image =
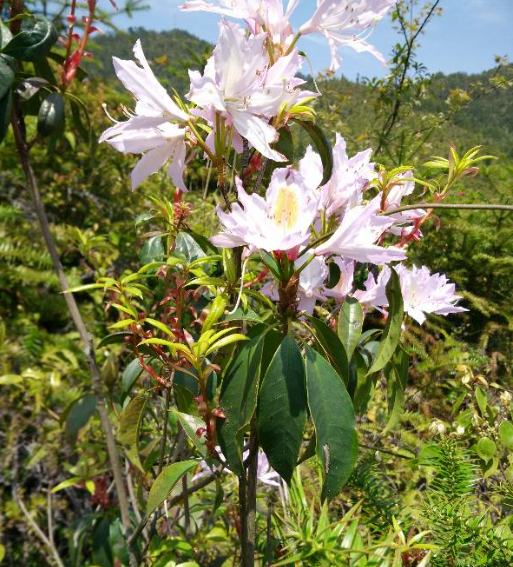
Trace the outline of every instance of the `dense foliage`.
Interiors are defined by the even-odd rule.
[[[165,172],[151,176],[139,190],[131,192],[129,172],[136,161],[96,141],[109,122],[100,104],[117,119],[124,118],[120,102],[132,104],[113,79],[109,61],[112,54],[129,60],[134,39],[141,38],[150,64],[166,86],[184,94],[188,86],[187,68],[202,68],[211,47],[182,31],[157,33],[136,29],[124,34],[94,38],[95,61],[84,66],[90,74],[65,97],[67,122],[58,136],[41,134],[40,107],[48,93],[43,88],[22,104],[29,140],[39,133],[30,153],[60,256],[86,324],[94,338],[111,421],[115,426],[135,526],[142,523],[155,480],[165,463],[181,464],[163,498],[153,497],[158,512],[139,534],[146,564],[154,566],[235,565],[241,528],[237,498],[237,476],[211,460],[210,438],[196,433],[205,425],[198,398],[216,400],[216,381],[223,379],[223,396],[230,383],[218,370],[236,353],[229,348],[218,355],[199,392],[186,369],[174,373],[173,388],[162,389],[156,379],[163,369],[144,345],[136,358],[122,322],[143,308],[146,322],[179,321],[173,333],[188,327],[197,339],[216,323],[214,309],[199,291],[202,285],[211,291],[234,258],[218,256],[206,238],[218,229],[215,206],[223,203],[213,170],[196,158],[187,170],[186,184],[193,190],[176,204]],[[327,468],[312,456],[313,425],[304,430],[301,464],[291,472],[289,487],[263,462],[259,463],[256,547],[262,565],[507,567],[513,563],[513,384],[511,375],[513,227],[511,212],[442,210],[423,226],[424,237],[410,249],[413,262],[446,274],[456,284],[468,313],[443,317],[432,315],[422,327],[408,321],[401,338],[409,357],[406,382],[389,378],[404,361],[396,361],[370,382],[359,362],[376,355],[376,334],[365,332],[385,326],[380,314],[374,311],[354,344],[353,397],[360,448],[358,459],[345,487],[327,504],[320,495]],[[117,497],[86,358],[39,228],[11,128],[1,146],[0,167],[0,564],[33,566],[57,562],[52,547],[66,566],[120,566],[130,562]],[[479,175],[461,177],[446,202],[510,204],[513,184],[511,67],[506,66],[478,76],[457,75],[414,78],[377,160],[389,169],[405,161],[416,169],[416,178],[442,181],[433,165],[423,165],[434,155],[448,155],[451,143],[461,157],[471,145],[483,145],[484,154],[499,157],[479,163]],[[343,132],[350,155],[380,142],[393,101],[393,80],[352,82],[323,75],[315,82],[323,96],[313,105],[318,120],[333,144],[335,132]],[[255,300],[248,291],[242,306],[244,326],[257,350]],[[293,160],[298,162],[311,140],[297,125]],[[327,359],[336,333],[319,326]],[[174,270],[139,272],[140,268],[164,259]],[[266,451],[275,439],[261,428],[261,443]],[[221,318],[229,300],[220,292],[217,307]],[[319,304],[313,324],[330,315]],[[229,438],[221,433],[224,454],[229,457]],[[236,273],[226,295],[237,295]],[[176,294],[181,294],[182,313],[176,314]],[[250,263],[248,281],[259,276]],[[30,61],[22,69],[39,74]],[[366,267],[361,268],[359,288],[366,278]],[[279,343],[271,330],[265,342]],[[351,305],[346,303],[348,318],[356,316]],[[338,330],[346,348],[348,335]],[[210,465],[192,459],[200,454]],[[205,481],[199,491],[186,492]],[[54,74],[61,69],[51,60]],[[258,164],[250,174],[258,178]]]

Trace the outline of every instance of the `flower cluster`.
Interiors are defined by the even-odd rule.
[[[349,158],[343,136],[337,133],[328,176],[322,156],[310,146],[296,167],[290,165],[278,143],[282,131],[290,132],[297,122],[310,121],[315,112],[308,106],[319,94],[305,90],[305,81],[298,76],[304,58],[295,45],[301,36],[318,32],[327,39],[331,52],[331,69],[340,65],[338,47],[346,45],[358,51],[369,51],[383,61],[383,57],[366,40],[376,23],[395,4],[395,0],[318,0],[314,15],[295,32],[289,20],[299,0],[289,0],[286,10],[281,0],[219,0],[211,2],[192,0],[181,6],[186,11],[203,10],[246,21],[247,29],[222,18],[218,42],[203,71],[190,71],[190,90],[186,96],[188,103],[169,95],[156,79],[138,41],[134,47],[135,62],[113,58],[116,75],[137,100],[134,112],[126,111],[128,118],[105,131],[101,138],[122,153],[144,154],[132,172],[132,188],[136,188],[150,175],[166,165],[173,184],[181,191],[188,191],[184,179],[185,164],[190,157],[207,158],[216,169],[226,202],[217,209],[221,230],[211,240],[218,248],[244,248],[245,259],[256,257],[274,277],[263,284],[262,293],[281,304],[282,314],[312,313],[318,301],[325,302],[332,298],[341,303],[349,294],[367,306],[383,310],[387,307],[385,287],[391,273],[388,263],[406,261],[408,243],[422,237],[420,227],[428,214],[422,209],[394,212],[415,190],[414,174],[404,168],[383,184],[383,171],[373,163],[371,148]],[[426,267],[409,269],[401,264],[395,266],[400,279],[406,312],[421,324],[427,313],[449,314],[465,310],[455,305],[459,297],[443,275],[430,275]],[[263,173],[268,170],[265,193],[259,193],[264,175],[258,175],[257,184],[248,183],[247,170],[251,158],[260,157]],[[363,291],[355,288],[354,275],[357,265],[375,266],[377,281],[371,271]],[[233,163],[235,202],[226,199],[226,164]],[[275,262],[274,268],[260,256],[264,254]],[[331,273],[337,274],[338,281],[327,282]]]

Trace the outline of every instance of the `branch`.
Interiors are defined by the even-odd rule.
[[[387,216],[409,210],[416,210],[420,208],[427,209],[440,209],[463,210],[486,210],[513,211],[513,206],[509,205],[491,204],[454,204],[432,203],[420,203],[415,205],[408,205],[388,210],[380,213],[383,216]]]
[[[18,493],[16,485],[13,489],[13,496],[18,506],[27,520],[27,522],[34,532],[44,545],[48,548],[52,555],[54,560],[58,567],[65,567],[65,566],[56,547],[53,542],[53,535],[50,540],[31,516],[19,494]],[[49,527],[50,531],[52,529],[50,525]]]
[[[73,322],[78,332],[84,347],[84,353],[89,365],[91,380],[97,403],[97,408],[102,429],[106,440],[107,450],[117,492],[122,522],[126,538],[131,530],[131,522],[127,494],[113,430],[108,415],[103,388],[103,383],[96,359],[93,341],[84,323],[73,294],[65,293],[64,297]],[[51,231],[50,226],[35,173],[33,169],[30,157],[30,151],[27,143],[24,117],[15,97],[13,104],[11,120],[16,146],[28,187],[31,192],[40,228],[61,288],[63,292],[70,289]],[[135,553],[129,549],[130,561],[130,567],[137,567],[138,563]]]

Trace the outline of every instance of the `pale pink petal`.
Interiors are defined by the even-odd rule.
[[[132,189],[134,190],[148,177],[160,169],[166,162],[169,158],[173,150],[170,144],[165,144],[155,148],[143,155],[131,173]]]

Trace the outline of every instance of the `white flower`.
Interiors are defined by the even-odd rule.
[[[384,210],[392,210],[401,206],[402,199],[406,196],[411,195],[415,189],[415,182],[413,178],[413,172],[409,171],[400,174],[398,181],[395,183],[388,193],[385,202]],[[415,229],[415,225],[407,224],[422,218],[427,214],[425,210],[421,209],[415,209],[387,215],[396,222],[388,231],[398,236],[406,235],[411,233]],[[419,236],[423,236],[419,230]]]
[[[394,247],[386,248],[375,244],[386,230],[392,225],[394,221],[378,214],[380,206],[380,195],[377,195],[370,203],[364,206],[360,205],[347,210],[339,226],[331,238],[316,248],[315,253],[319,255],[336,254],[341,256],[345,259],[366,263],[383,264],[393,261],[406,259],[406,252],[400,248]]]
[[[289,21],[291,15],[300,0],[289,0],[286,12],[284,9],[282,0],[214,0],[214,3],[201,0],[191,0],[183,4],[180,9],[184,11],[205,11],[245,20],[254,35],[265,29],[268,32],[275,43],[284,43],[293,33]]]
[[[287,106],[298,102],[310,93],[304,93],[295,88],[304,81],[293,78],[303,62],[297,50],[293,50],[288,56],[279,58],[274,65],[270,66],[268,55],[264,45],[266,35],[262,34],[248,38],[241,27],[233,23],[222,21],[220,25],[220,36],[212,58],[208,62],[202,75],[197,71],[190,71],[191,87],[188,98],[203,109],[213,108],[231,121],[236,131],[264,156],[275,161],[287,161],[282,155],[270,147],[277,139],[277,131],[268,121],[276,116],[283,105]]]
[[[183,181],[186,154],[185,137],[185,129],[170,121],[186,122],[189,117],[169,96],[154,75],[143,53],[139,39],[134,46],[134,55],[141,65],[114,57],[113,62],[116,74],[123,84],[137,99],[135,113],[125,122],[120,122],[105,131],[100,138],[100,142],[106,142],[122,153],[145,153],[132,172],[132,189],[136,188],[150,175],[167,163],[171,163],[168,172],[174,184],[182,191],[187,191]]]
[[[432,275],[426,266],[420,268],[413,266],[411,270],[401,264],[395,268],[399,276],[405,312],[422,325],[426,319],[426,314],[432,313],[442,315],[467,311],[468,310],[455,304],[462,297],[455,294],[455,285],[449,282],[446,276],[437,273]],[[389,268],[385,268],[380,274],[376,282],[371,274],[366,283],[366,292],[355,292],[355,297],[361,302],[376,307],[386,307],[388,303],[385,291],[391,272]]]
[[[324,35],[328,42],[331,54],[331,64],[330,68],[333,72],[339,68],[341,60],[337,51],[340,46],[348,46],[359,52],[369,51],[385,65],[386,62],[382,54],[366,41],[362,34],[370,35],[375,25],[397,1],[395,0],[317,0],[317,9],[310,20],[303,25],[298,31],[303,35],[316,32]]]
[[[370,162],[372,150],[368,149],[357,154],[351,158],[347,156],[346,143],[343,137],[336,133],[336,143],[333,149],[334,165],[332,176],[330,180],[323,188],[323,195],[322,200],[328,216],[339,213],[346,207],[353,207],[362,203],[362,192],[366,185],[376,176],[374,163]]]
[[[332,288],[327,288],[324,292],[325,296],[333,297],[338,300],[343,300],[348,295],[349,295],[353,287],[354,275],[354,269],[355,265],[354,261],[348,260],[344,260],[340,258],[335,258],[335,262],[340,270],[340,278],[336,285]]]
[[[326,301],[326,290],[324,282],[328,275],[328,269],[323,258],[318,257],[314,257],[306,267],[300,273],[297,293],[298,301],[298,309],[312,315],[314,310],[316,301]],[[279,301],[279,296],[276,282],[272,280],[265,285],[260,291],[274,301]],[[308,255],[304,255],[293,262],[296,270],[305,264],[309,259]]]
[[[289,168],[281,168],[274,171],[264,199],[256,193],[248,195],[244,189],[240,180],[236,179],[239,202],[232,205],[232,211],[228,214],[218,207],[217,212],[224,229],[221,233],[210,240],[218,247],[230,248],[246,245],[269,252],[278,251],[288,251],[298,247],[310,237],[310,227],[316,216],[318,204],[300,174]]]

